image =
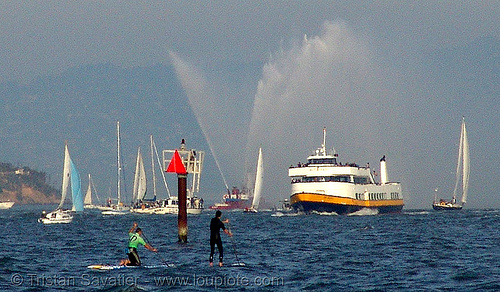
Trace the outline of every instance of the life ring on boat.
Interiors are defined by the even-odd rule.
[[[229,195],[226,194],[222,197],[225,199],[229,198]]]

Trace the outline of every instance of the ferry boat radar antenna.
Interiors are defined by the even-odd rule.
[[[324,127],[323,130],[323,140],[322,147],[321,152],[322,150],[322,155],[325,156],[327,155],[326,150],[326,127]]]
[[[328,156],[328,152],[326,148],[326,127],[323,127],[323,142],[321,145],[321,147],[316,149],[315,154],[317,156]],[[338,155],[334,147],[332,147],[332,154],[334,157],[338,157]]]

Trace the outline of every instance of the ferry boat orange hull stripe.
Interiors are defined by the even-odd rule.
[[[369,208],[373,208],[391,206],[403,206],[404,204],[402,199],[394,200],[358,200],[350,198],[340,197],[328,195],[309,193],[298,193],[291,196],[291,205],[304,202],[311,203],[331,204],[356,206]]]

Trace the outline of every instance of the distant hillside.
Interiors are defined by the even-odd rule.
[[[15,167],[9,163],[0,163],[0,201],[10,200],[20,204],[39,204],[58,203],[61,197],[60,192],[50,185],[46,184],[46,174],[43,172],[36,171],[26,167],[19,168]]]
[[[175,71],[171,65],[158,64],[145,67],[124,68],[110,64],[90,64],[71,68],[57,75],[41,76],[25,84],[13,81],[0,82],[0,111],[2,118],[0,125],[0,161],[11,162],[15,165],[30,165],[47,172],[47,182],[53,183],[52,178],[61,176],[64,153],[64,145],[67,140],[72,159],[81,174],[91,173],[100,192],[104,192],[109,196],[116,193],[116,178],[117,140],[116,122],[120,121],[121,155],[124,165],[124,183],[132,183],[137,150],[139,146],[149,149],[151,134],[159,150],[178,147],[181,139],[185,139],[188,147],[208,151],[209,147],[193,112]],[[245,64],[230,64],[214,69],[218,72],[228,72],[232,86],[238,87],[239,105],[243,108],[251,108],[253,100],[247,96],[253,96],[260,70],[259,63]],[[212,156],[207,154],[204,166],[203,191],[217,194],[223,185]],[[235,121],[241,119],[232,113],[221,112],[221,116]],[[122,194],[126,196],[130,195],[125,186]],[[214,111],[219,112],[221,108],[214,104]],[[255,74],[247,74],[249,66]],[[216,183],[208,183],[213,176]],[[227,139],[223,136],[216,139]],[[248,89],[245,84],[251,84]]]

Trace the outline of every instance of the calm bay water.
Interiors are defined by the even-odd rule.
[[[0,210],[2,226],[2,253],[0,257],[0,286],[3,290],[40,291],[153,291],[175,289],[193,291],[205,291],[221,288],[226,290],[313,291],[500,291],[500,210],[465,210],[458,212],[445,212],[406,210],[401,214],[356,216],[306,215],[292,215],[269,212],[246,214],[239,212],[223,212],[223,218],[230,218],[229,226],[234,234],[232,239],[223,234],[225,267],[208,267],[209,245],[209,223],[215,212],[206,211],[201,215],[188,217],[188,244],[177,244],[177,217],[173,215],[142,215],[104,216],[96,211],[77,215],[71,224],[42,225],[36,222],[43,208],[53,210],[45,206],[14,206],[11,210]],[[125,251],[128,240],[127,232],[134,221],[138,222],[151,244],[161,250],[157,255],[140,247],[139,252],[145,265],[173,263],[176,267],[155,269],[130,269],[99,272],[87,270],[87,266],[93,264],[117,264],[120,258],[126,258]],[[239,261],[245,263],[245,267],[230,267]]]

